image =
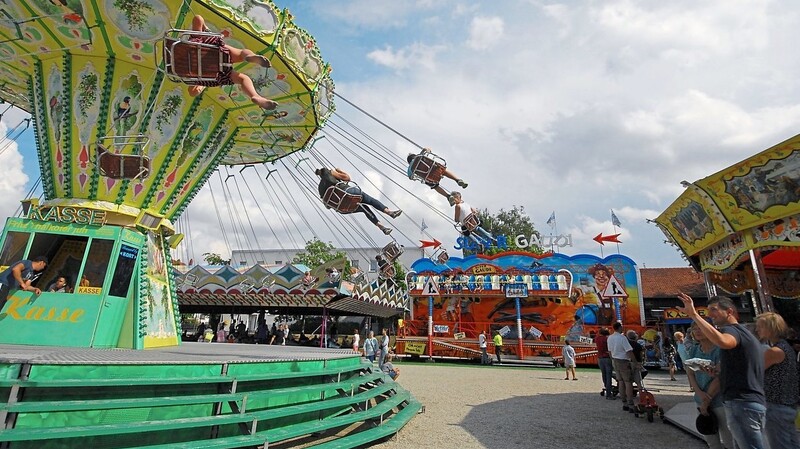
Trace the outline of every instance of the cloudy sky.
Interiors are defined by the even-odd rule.
[[[560,252],[600,254],[600,246],[592,240],[597,233],[612,234],[611,209],[621,220],[619,251],[646,267],[687,266],[674,248],[664,243],[664,234],[645,220],[661,213],[682,191],[680,180],[698,180],[800,132],[800,81],[795,45],[800,6],[794,2],[756,1],[586,1],[582,2],[421,0],[275,1],[291,10],[297,23],[316,38],[324,59],[331,64],[337,93],[397,131],[393,132],[340,100],[326,135],[334,142],[338,127],[352,126],[373,138],[372,148],[398,157],[417,150],[416,145],[429,147],[447,160],[448,167],[469,182],[464,198],[473,206],[494,211],[522,205],[542,233],[571,234],[573,245]],[[262,205],[248,217],[254,228],[236,239],[230,225],[223,240],[212,197],[221,203],[222,182],[214,179],[197,197],[180,228],[190,233],[194,256],[210,251],[228,255],[231,248],[244,247],[245,234],[258,234],[258,247],[294,246],[288,232],[300,243],[314,234],[340,245],[339,229],[351,223],[366,223],[367,241],[383,245],[387,240],[362,218],[341,223],[327,211],[313,210],[309,202],[291,202],[291,206],[308,211],[304,219],[296,215],[279,189],[263,189],[279,201],[254,199]],[[365,191],[392,201],[406,213],[399,220],[382,219],[398,229],[395,235],[403,245],[415,245],[420,237],[419,224],[424,217],[428,233],[452,248],[456,237],[451,223],[435,211],[452,215],[445,199],[375,160],[362,161],[321,140],[317,148],[324,159],[351,172]],[[0,154],[5,176],[0,179],[0,215],[10,216],[39,174],[30,131]],[[303,174],[284,172],[280,180],[310,180],[311,160],[298,163]],[[12,129],[22,116],[8,113],[2,125]],[[557,230],[545,224],[553,211],[556,215]],[[616,245],[605,245],[604,255],[618,252]]]

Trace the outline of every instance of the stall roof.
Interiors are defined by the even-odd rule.
[[[800,168],[800,134],[740,162],[693,183],[685,183],[686,189],[655,221],[662,230],[684,253],[692,265],[700,269],[720,272],[736,267],[750,249],[782,250],[788,247],[800,247]]]

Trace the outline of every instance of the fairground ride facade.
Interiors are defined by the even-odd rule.
[[[498,331],[503,338],[501,358],[510,361],[551,363],[559,360],[564,340],[569,339],[575,348],[580,364],[597,364],[597,358],[593,338],[602,327],[610,328],[614,322],[621,321],[627,329],[634,329],[642,336],[644,313],[638,268],[634,260],[622,255],[612,255],[604,258],[583,254],[572,256],[556,253],[538,255],[522,252],[504,252],[492,256],[476,255],[461,258],[453,257],[445,262],[424,258],[414,263],[409,274],[410,319],[404,321],[398,337],[398,351],[410,356],[476,359],[482,355],[477,339],[482,331],[486,332],[489,354],[494,355],[493,334]]]

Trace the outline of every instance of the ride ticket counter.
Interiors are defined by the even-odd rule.
[[[169,278],[163,238],[155,233],[142,233],[130,228],[93,222],[45,222],[34,219],[9,218],[0,239],[0,270],[18,261],[43,256],[49,260],[46,269],[35,275],[32,284],[43,292],[39,295],[29,291],[12,290],[0,316],[0,343],[105,348],[130,348],[139,349],[158,346],[173,346],[179,344],[175,327],[177,307],[173,302],[174,295]],[[66,287],[60,291],[49,291],[60,276],[66,278]]]

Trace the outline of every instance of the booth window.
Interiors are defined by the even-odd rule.
[[[112,279],[109,296],[127,297],[130,284],[133,278],[136,267],[136,261],[139,249],[122,243],[117,260],[115,270]]]
[[[26,232],[9,231],[6,235],[6,239],[2,251],[0,254],[0,266],[7,266],[19,260],[23,259],[25,249],[27,245],[30,234]]]
[[[115,241],[106,239],[93,239],[88,254],[84,269],[81,278],[81,282],[91,287],[102,287],[105,281],[110,261],[111,254]]]
[[[40,277],[40,281],[36,285],[41,288],[45,288],[54,282],[60,276],[66,277],[69,286],[74,287],[78,285],[77,281],[89,239],[85,237],[59,234],[35,233],[27,258],[32,259],[39,256],[47,257],[49,262],[46,268]]]

